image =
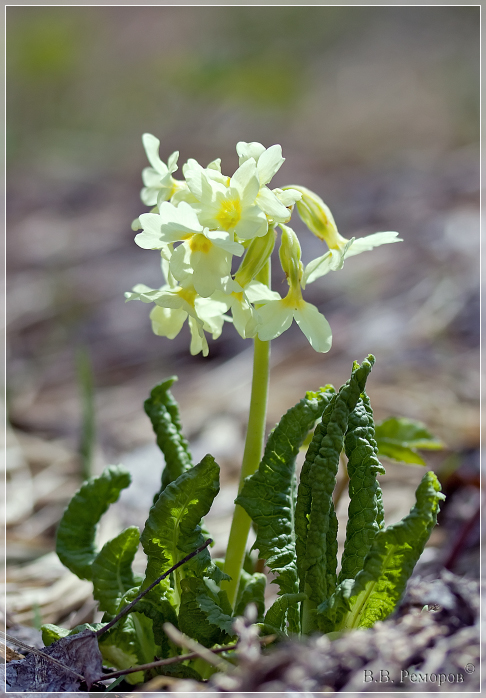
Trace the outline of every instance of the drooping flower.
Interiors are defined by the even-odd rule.
[[[329,250],[323,255],[311,261],[306,268],[302,280],[302,287],[328,273],[342,268],[345,258],[353,256],[381,245],[401,241],[397,232],[391,231],[375,233],[361,238],[346,239],[339,233],[330,209],[318,195],[304,187],[292,185],[291,189],[300,191],[302,195],[301,199],[296,202],[298,212],[302,220],[313,233],[327,244]]]
[[[294,319],[311,345],[316,351],[324,353],[330,350],[332,341],[332,333],[329,323],[316,307],[303,299],[301,288],[302,269],[300,244],[293,230],[287,226],[281,225],[282,233],[282,241],[280,251],[280,259],[289,284],[289,291],[283,299],[270,301],[257,309],[258,318],[257,333],[260,340],[267,341],[276,338],[289,328]]]

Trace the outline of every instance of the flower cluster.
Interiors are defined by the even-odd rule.
[[[396,232],[379,233],[360,239],[347,240],[339,234],[330,210],[316,194],[300,186],[271,189],[268,184],[284,162],[280,145],[273,145],[267,149],[259,143],[238,142],[239,167],[231,178],[221,173],[221,162],[218,158],[203,168],[195,159],[189,159],[182,168],[183,180],[174,179],[179,153],[174,151],[165,165],[159,157],[160,140],[149,134],[143,134],[143,144],[151,166],[143,170],[142,201],[153,209],[133,222],[132,229],[142,231],[136,235],[135,242],[144,249],[159,250],[165,285],[155,290],[139,283],[125,298],[155,304],[150,314],[153,331],[159,335],[174,339],[187,318],[191,334],[190,353],[208,355],[207,331],[215,339],[220,335],[225,321],[232,322],[240,335],[265,341],[278,337],[289,327],[294,319],[316,351],[327,352],[331,346],[331,328],[317,308],[303,299],[302,292],[306,285],[330,271],[341,268],[345,258],[385,243],[398,241]],[[294,231],[288,225],[294,205],[306,226],[327,244],[329,250],[303,268],[300,245]],[[264,270],[275,246],[278,227],[281,232],[279,258],[289,286],[287,295],[283,298],[266,284]],[[233,274],[234,257],[243,259]]]

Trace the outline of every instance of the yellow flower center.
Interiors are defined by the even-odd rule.
[[[228,230],[236,226],[241,217],[241,203],[239,199],[230,199],[221,201],[219,212],[216,216],[216,219],[224,230]]]
[[[232,292],[231,295],[237,299],[241,304],[243,301],[243,292]]]
[[[178,295],[191,306],[194,307],[194,301],[197,295],[195,289],[191,288],[182,288],[177,291],[177,295]]]
[[[189,246],[192,252],[201,252],[207,255],[211,249],[213,245],[211,241],[202,234],[198,233],[191,236],[189,242]]]

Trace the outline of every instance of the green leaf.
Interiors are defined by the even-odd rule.
[[[181,580],[181,601],[178,620],[180,630],[206,647],[211,647],[216,644],[223,644],[229,636],[233,636],[232,626],[234,619],[231,614],[231,607],[227,599],[226,593],[219,591],[215,584],[212,590],[206,580],[191,577]]]
[[[375,435],[380,457],[384,457],[393,461],[421,465],[427,465],[417,450],[439,450],[445,447],[443,442],[433,436],[421,422],[405,418],[391,417],[375,425]]]
[[[212,579],[215,583],[219,585],[223,581],[230,581],[231,577],[223,571],[222,567],[224,563],[224,560],[213,560],[210,566],[204,571],[204,576]],[[204,534],[205,532],[204,528],[203,530]]]
[[[118,669],[123,669],[153,661],[157,653],[152,627],[152,621],[142,613],[132,612],[119,621],[115,626],[100,637],[99,642],[99,647],[104,660],[110,665]],[[144,671],[126,675],[126,680],[131,684],[136,684],[144,681]]]
[[[54,642],[70,634],[69,630],[53,624],[45,624],[41,626],[42,640],[45,646],[48,646]]]
[[[93,597],[99,601],[99,609],[114,616],[121,600],[126,591],[137,585],[133,574],[131,566],[138,548],[140,535],[138,527],[129,527],[116,537],[105,544],[95,559],[92,564],[92,579],[94,588]]]
[[[338,581],[354,578],[361,569],[365,558],[370,549],[377,532],[384,527],[384,519],[382,493],[376,478],[377,474],[386,472],[375,454],[375,446],[373,417],[367,396],[363,393],[349,418],[348,429],[345,439],[345,452],[348,458],[347,468],[349,476],[349,492],[350,498],[345,542]]]
[[[175,480],[184,472],[193,467],[188,441],[183,437],[178,406],[169,389],[178,377],[172,376],[160,384],[154,387],[149,397],[144,404],[144,408],[152,423],[153,428],[157,438],[157,444],[163,453],[165,460],[165,467],[162,474],[160,493],[164,490],[167,485]]]
[[[161,658],[166,658],[180,654],[179,648],[170,641],[163,629],[163,624],[169,622],[177,628],[178,624],[176,612],[169,600],[163,596],[158,596],[153,592],[147,595],[137,602],[136,608],[139,613],[142,613],[152,620],[152,627],[155,641],[157,645],[161,647]]]
[[[111,503],[115,502],[118,498],[122,489],[127,488],[131,480],[129,472],[121,466],[108,466],[99,477],[90,479],[84,483],[80,489],[73,497],[64,513],[58,528],[56,542],[56,551],[62,563],[82,579],[92,579],[92,564],[98,553],[95,544],[97,525],[101,517],[106,511]]]
[[[239,616],[243,615],[247,606],[251,603],[257,604],[257,622],[262,620],[265,612],[265,597],[266,575],[259,573],[250,574],[242,570],[240,577],[239,586],[236,601],[234,615]]]
[[[219,467],[212,456],[206,455],[198,465],[180,475],[177,479],[166,487],[152,507],[141,536],[142,546],[148,559],[145,578],[142,588],[149,586],[152,582],[189,553],[202,545],[205,539],[200,526],[201,518],[208,512],[219,489]],[[201,575],[210,563],[210,556],[207,548],[174,572],[175,586],[175,602],[177,606],[180,598],[180,581],[183,577],[191,575]],[[169,577],[153,590],[159,593],[170,588]]]
[[[271,607],[268,610],[264,618],[264,624],[271,626],[281,631],[286,632],[287,630],[287,621],[288,611],[291,609],[295,609],[297,615],[298,614],[300,602],[306,599],[306,595],[302,593],[296,593],[294,594],[284,594],[278,597]]]
[[[424,476],[416,492],[416,504],[403,520],[377,533],[372,546],[364,562],[364,566],[354,580],[343,580],[330,602],[319,607],[321,629],[343,630],[352,628],[371,627],[375,622],[385,619],[395,608],[403,593],[414,568],[436,523],[439,510],[439,502],[445,498],[440,491],[440,485],[434,473],[429,471]]]
[[[294,593],[298,592],[294,523],[296,485],[295,480],[295,460],[301,446],[309,431],[313,429],[316,420],[320,418],[334,391],[331,385],[316,392],[308,392],[304,398],[287,412],[269,436],[263,457],[258,469],[253,475],[246,479],[243,488],[235,501],[245,509],[257,526],[257,537],[253,547],[259,550],[260,557],[265,559],[268,566],[277,577],[275,581],[280,587],[279,593]]]
[[[303,466],[298,492],[295,519],[297,539],[296,549],[300,583],[300,591],[306,593],[308,599],[304,602],[302,618],[302,632],[309,633],[316,629],[315,610],[318,604],[328,598],[334,591],[336,584],[337,548],[337,522],[332,499],[340,457],[344,444],[344,437],[348,427],[348,420],[365,388],[366,381],[374,362],[374,358],[371,354],[360,366],[355,363],[351,377],[331,399],[324,412],[321,423],[317,426]]]

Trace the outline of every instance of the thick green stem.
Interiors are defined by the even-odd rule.
[[[262,341],[255,337],[254,343],[253,371],[249,417],[238,492],[242,489],[245,478],[253,474],[257,469],[262,458],[264,442],[269,379],[270,341]],[[224,570],[232,579],[228,582],[222,582],[222,588],[227,592],[230,603],[234,607],[237,593],[240,575],[245,555],[247,540],[251,525],[251,519],[242,507],[236,504],[230,531],[227,551],[225,559]],[[267,264],[263,274],[258,275],[260,280],[269,284],[269,262]]]

